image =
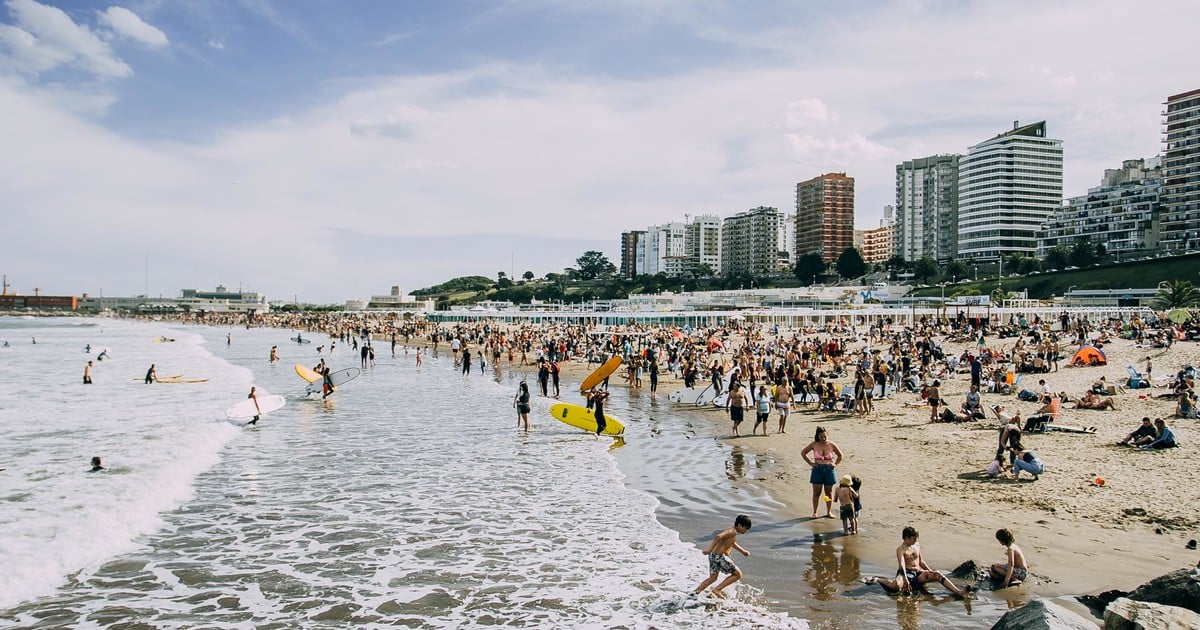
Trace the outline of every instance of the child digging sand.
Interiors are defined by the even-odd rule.
[[[1006,549],[1006,564],[991,564],[990,571],[992,578],[1000,581],[1000,588],[1019,585],[1028,578],[1028,563],[1022,551],[1014,542],[1015,538],[1012,532],[1007,528],[996,530],[995,537]]]
[[[720,573],[728,574],[728,577],[712,589],[711,593],[718,598],[725,598],[724,589],[738,580],[742,577],[742,571],[730,560],[729,553],[731,549],[735,549],[747,557],[751,554],[736,543],[736,536],[747,532],[751,527],[751,519],[745,515],[738,515],[735,520],[734,526],[719,533],[703,553],[707,554],[709,563],[709,576],[697,586],[691,595],[696,596],[718,579]]]
[[[840,505],[839,514],[842,522],[844,535],[857,534],[858,526],[856,503],[859,497],[858,492],[852,487],[854,479],[849,475],[845,475],[840,480],[836,496]]]

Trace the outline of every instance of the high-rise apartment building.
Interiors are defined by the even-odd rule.
[[[873,264],[885,262],[894,255],[894,235],[895,223],[893,206],[884,206],[884,213],[878,228],[855,231],[855,246],[859,249],[864,261]]]
[[[845,249],[853,247],[854,240],[854,178],[842,173],[828,173],[797,184],[795,201],[796,205],[795,234],[797,257],[810,253],[817,253],[828,263],[835,262]]]
[[[735,274],[766,275],[776,273],[780,249],[779,238],[779,226],[782,220],[781,213],[774,207],[759,207],[724,219],[721,232],[722,246],[721,256],[722,274],[727,276]]]
[[[638,267],[639,257],[639,244],[644,238],[646,230],[632,230],[634,231],[623,232],[621,236],[621,261],[620,271],[622,276],[627,279],[632,279],[639,275]]]
[[[687,258],[685,274],[694,272],[695,268],[701,265],[706,265],[715,274],[719,274],[721,270],[721,218],[715,215],[697,215],[686,224],[685,233],[685,254]]]
[[[1176,251],[1200,248],[1200,89],[1168,97],[1164,114],[1163,197],[1163,210],[1159,243],[1163,250]]]
[[[1013,129],[971,147],[959,161],[958,226],[957,257],[992,262],[1009,254],[1036,255],[1038,237],[1045,223],[1051,219],[1062,204],[1063,141],[1046,138],[1046,125],[1043,121],[1022,126],[1016,121]]]
[[[903,162],[896,167],[896,220],[893,232],[895,252],[903,256],[906,261],[913,262],[927,256],[943,263],[956,257],[958,234],[958,199],[960,155],[937,155]]]
[[[1088,190],[1088,194],[1070,198],[1065,205],[1046,225],[1038,241],[1038,258],[1044,258],[1050,248],[1061,245],[1069,249],[1080,241],[1086,241],[1093,246],[1103,244],[1109,254],[1131,254],[1157,249],[1160,229],[1162,178],[1161,159],[1138,160],[1124,160],[1121,169],[1107,169],[1100,186]]]
[[[785,215],[781,219],[779,229],[779,255],[778,270],[790,276],[797,259],[796,253],[795,230],[796,215],[794,213]]]
[[[680,266],[680,261],[676,260],[668,264],[667,259],[679,259],[685,255],[685,224],[677,222],[648,227],[644,236],[645,246],[642,259],[642,267],[639,274],[651,275],[673,272],[677,274]]]

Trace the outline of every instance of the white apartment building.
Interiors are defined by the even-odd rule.
[[[989,262],[1013,253],[1031,256],[1037,253],[1037,240],[1044,225],[1055,215],[1062,203],[1063,141],[1047,138],[1045,121],[1022,126],[1016,121],[1012,130],[973,146],[959,162],[957,257]]]
[[[669,272],[664,259],[674,257],[681,257],[685,255],[685,223],[673,222],[665,224],[649,226],[642,238],[644,245],[639,244],[639,248],[642,252],[642,264],[638,274],[653,275]]]
[[[721,271],[721,232],[722,222],[719,216],[706,214],[693,217],[686,223],[685,238],[685,252],[687,259],[684,272],[690,272],[695,266],[707,264],[715,275]]]
[[[1163,249],[1169,251],[1179,251],[1200,248],[1200,89],[1170,96],[1165,104],[1164,121],[1163,201],[1164,205],[1160,243]]]
[[[959,203],[958,199],[960,154],[946,154],[905,161],[896,167],[896,217],[892,232],[893,242],[891,249],[904,257],[905,261],[914,262],[926,256],[943,263],[956,257],[958,234]]]
[[[753,275],[769,275],[777,272],[780,258],[780,246],[779,235],[783,218],[781,214],[775,207],[759,207],[754,209],[725,218],[721,232],[722,246],[721,273],[726,276],[742,273]]]
[[[1123,161],[1121,169],[1107,169],[1100,186],[1089,189],[1087,194],[1071,198],[1047,224],[1038,242],[1037,256],[1043,259],[1049,249],[1059,245],[1069,248],[1082,239],[1094,245],[1103,243],[1109,253],[1120,255],[1152,250],[1158,248],[1159,220],[1162,207],[1162,179],[1161,158],[1139,159]]]

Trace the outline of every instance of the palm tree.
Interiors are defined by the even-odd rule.
[[[1200,303],[1200,289],[1187,280],[1175,280],[1163,281],[1159,283],[1157,291],[1153,300],[1153,304],[1157,309],[1164,310],[1193,307]]]

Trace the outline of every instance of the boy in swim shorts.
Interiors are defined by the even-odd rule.
[[[843,526],[843,535],[857,534],[858,522],[856,503],[858,499],[858,492],[852,487],[853,481],[852,475],[844,475],[840,480],[839,486],[836,492],[837,499],[840,506],[839,513]]]
[[[691,595],[695,596],[717,580],[721,573],[726,573],[728,577],[712,589],[711,593],[718,598],[725,598],[724,589],[738,580],[742,577],[742,572],[731,560],[729,556],[730,549],[735,549],[747,557],[751,554],[736,542],[737,535],[747,533],[751,527],[751,519],[745,515],[738,515],[735,520],[734,526],[719,533],[704,552],[708,556],[709,568],[709,576],[697,586]]]
[[[1022,551],[1015,543],[1015,538],[1012,532],[1007,528],[996,530],[995,537],[1006,549],[1006,563],[1002,564],[997,563],[990,566],[990,573],[993,578],[1000,581],[1000,588],[1019,585],[1028,578],[1028,563]]]

